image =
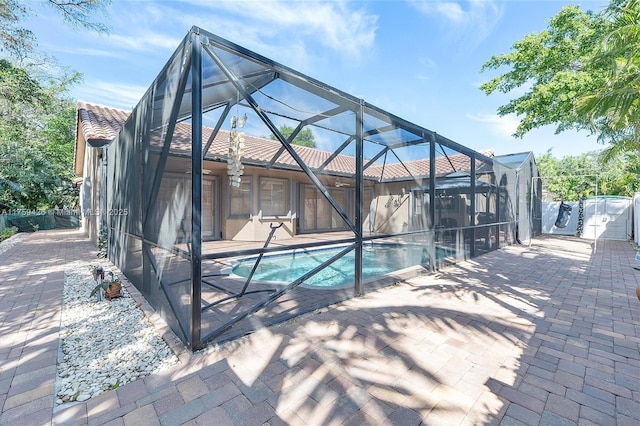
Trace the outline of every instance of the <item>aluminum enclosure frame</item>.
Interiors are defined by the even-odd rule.
[[[354,253],[353,287],[350,296],[343,293],[332,301],[365,294],[369,286],[363,274],[363,245],[381,240],[403,239],[424,248],[428,261],[423,267],[432,272],[439,266],[435,259],[442,234],[450,238],[455,258],[465,259],[516,241],[517,171],[489,156],[470,149],[443,136],[387,112],[364,101],[194,26],[135,108],[109,150],[107,211],[128,213],[108,215],[109,255],[189,348],[196,351],[208,343],[232,339],[247,332],[229,333],[235,326],[280,301],[283,296],[349,253]],[[264,245],[233,247],[211,252],[203,252],[204,207],[205,161],[218,171],[232,158],[215,152],[225,121],[240,109],[281,145],[270,158],[244,157],[241,164],[267,177],[280,173],[296,173],[298,181],[289,184],[299,203],[304,189],[319,193],[338,223],[343,223],[347,236],[315,241],[284,241],[287,249],[319,248],[344,243],[342,251],[291,282],[274,290],[255,290],[266,294],[242,309],[227,311],[213,327],[204,319],[219,302],[204,302],[203,293],[207,289],[225,292],[224,302],[244,298],[249,279],[241,292],[227,289],[216,280],[225,274],[204,272],[205,264],[216,264],[223,259],[272,253],[283,248],[267,246],[275,230]],[[365,221],[373,222],[373,211],[365,211],[366,187],[373,191],[376,206],[385,200],[398,211],[408,202],[407,222],[410,226],[365,233]],[[305,128],[333,136],[336,141],[334,151],[314,164],[310,152],[293,145],[295,137]],[[456,206],[464,224],[443,229],[434,220],[442,216],[446,203]],[[335,199],[336,189],[328,187],[333,177],[345,178],[353,183],[345,193],[349,203]],[[281,107],[292,93],[299,96],[301,104],[316,102],[309,110]],[[468,183],[455,189],[437,182],[460,182],[459,173],[469,176]],[[286,138],[281,123],[293,123],[293,132]],[[270,227],[282,218],[260,218],[256,223],[269,222]],[[301,220],[292,206],[288,219],[292,222]],[[188,169],[177,172],[181,159],[188,160]],[[215,241],[235,241],[232,237],[214,236]],[[288,318],[274,315],[265,325]],[[221,173],[215,182],[232,182]],[[298,312],[318,308],[311,304]],[[398,161],[387,161],[390,153]],[[423,222],[414,221],[418,214]]]

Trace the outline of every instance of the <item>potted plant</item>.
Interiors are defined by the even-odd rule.
[[[114,298],[122,297],[121,290],[121,283],[119,279],[113,272],[109,272],[107,280],[107,287],[105,290],[105,297],[110,300]]]
[[[104,297],[110,300],[122,296],[121,291],[121,283],[118,277],[112,272],[106,273],[106,279],[102,280],[105,275],[102,268],[98,268],[94,275],[97,283],[91,292],[90,297],[96,296],[96,301],[101,301],[103,290],[104,292]]]

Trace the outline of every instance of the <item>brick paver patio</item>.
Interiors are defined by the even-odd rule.
[[[230,425],[294,424],[503,425],[640,425],[640,303],[634,293],[640,282],[640,271],[633,269],[635,252],[629,242],[598,242],[597,253],[592,254],[591,241],[562,237],[536,238],[531,246],[511,246],[450,268],[320,310],[276,327],[265,328],[247,337],[191,355],[182,353],[182,362],[174,368],[131,383],[87,401],[60,409],[53,408],[63,273],[72,261],[95,261],[95,248],[77,231],[39,231],[0,255],[0,425],[60,424],[167,425],[193,424]]]

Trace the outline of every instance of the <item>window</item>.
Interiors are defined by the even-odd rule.
[[[321,230],[326,230],[347,229],[346,223],[320,191],[313,185],[302,185],[301,198],[302,196],[302,209],[303,215],[301,219],[300,227],[302,232],[313,232]],[[349,210],[348,206],[351,205],[352,211],[351,217],[353,217],[353,203],[349,203],[349,192],[345,189],[327,188],[328,192],[338,205],[349,215]],[[371,196],[367,199],[365,194],[365,204],[368,208]]]
[[[250,216],[252,212],[252,180],[250,176],[242,176],[239,188],[237,187],[229,186],[229,217],[241,217],[245,218]]]
[[[289,214],[289,184],[286,179],[266,178],[260,178],[260,204],[259,208],[262,212],[262,216],[281,216]]]

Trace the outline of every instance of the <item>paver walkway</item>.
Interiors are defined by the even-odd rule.
[[[55,409],[53,397],[63,271],[72,260],[94,260],[95,251],[78,232],[39,232],[0,255],[0,388],[1,424],[108,424],[119,425],[240,424],[323,424],[472,425],[493,424],[516,425],[636,425],[640,424],[640,304],[634,290],[640,283],[640,271],[633,269],[635,252],[629,242],[600,242],[594,255],[589,241],[563,237],[535,238],[531,247],[513,246],[462,263],[433,276],[425,276],[323,309],[276,327],[262,329],[250,336],[185,357],[182,364],[64,409]]]

